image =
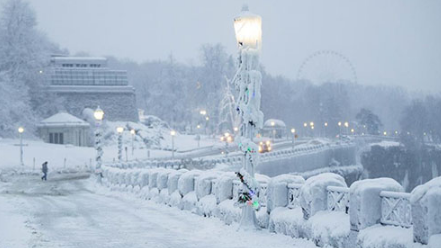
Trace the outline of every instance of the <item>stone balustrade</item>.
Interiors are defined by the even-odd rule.
[[[271,178],[257,175],[260,186],[259,199],[261,208],[256,213],[259,225],[274,232],[313,240],[318,246],[349,247],[369,247],[364,241],[368,235],[373,235],[394,228],[394,232],[402,233],[404,240],[412,239],[416,242],[428,244],[431,236],[441,235],[441,207],[441,178],[432,179],[439,183],[429,183],[416,188],[413,193],[404,193],[402,186],[392,179],[386,178],[360,180],[348,187],[341,176],[331,173],[325,173],[304,180],[301,176],[282,175]],[[120,168],[104,166],[102,183],[111,189],[135,194],[142,198],[177,207],[200,215],[217,217],[229,224],[240,221],[240,210],[236,205],[241,184],[232,172],[185,170],[158,168],[146,168],[140,169],[128,163]],[[408,247],[399,241],[393,240],[388,242],[398,242],[394,247]],[[378,236],[379,243],[386,236]],[[413,238],[409,237],[408,233],[413,233]],[[319,232],[314,230],[329,230]],[[372,232],[375,228],[379,231]]]

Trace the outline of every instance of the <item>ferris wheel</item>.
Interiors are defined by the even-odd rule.
[[[357,83],[357,76],[355,68],[348,58],[341,54],[337,52],[329,50],[322,50],[314,53],[305,59],[298,70],[297,77],[298,80],[306,80],[318,85],[329,82],[344,82]]]

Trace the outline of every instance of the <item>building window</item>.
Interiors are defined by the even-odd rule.
[[[49,143],[56,144],[64,144],[64,134],[62,133],[49,133]]]

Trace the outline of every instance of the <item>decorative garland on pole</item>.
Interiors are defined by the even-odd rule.
[[[100,178],[102,177],[102,168],[101,170],[103,152],[102,145],[102,138],[101,127],[100,129],[101,123],[99,122],[98,121],[96,125],[97,125],[95,133],[95,139],[96,157],[96,163],[95,172],[99,179]]]
[[[244,189],[239,189],[239,195],[237,205],[242,208],[243,207],[248,205],[249,206],[254,206],[252,207],[256,210],[260,210],[260,205],[258,197],[259,191],[259,187],[260,189],[258,182],[249,174],[243,169],[242,169],[238,172],[236,172],[236,174],[240,180],[242,184],[246,187],[247,191],[242,190]]]

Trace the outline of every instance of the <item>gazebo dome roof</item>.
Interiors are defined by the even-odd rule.
[[[274,119],[269,119],[265,121],[264,126],[265,127],[281,127],[285,128],[286,126],[286,125],[282,120]],[[274,123],[274,126],[271,124]]]

